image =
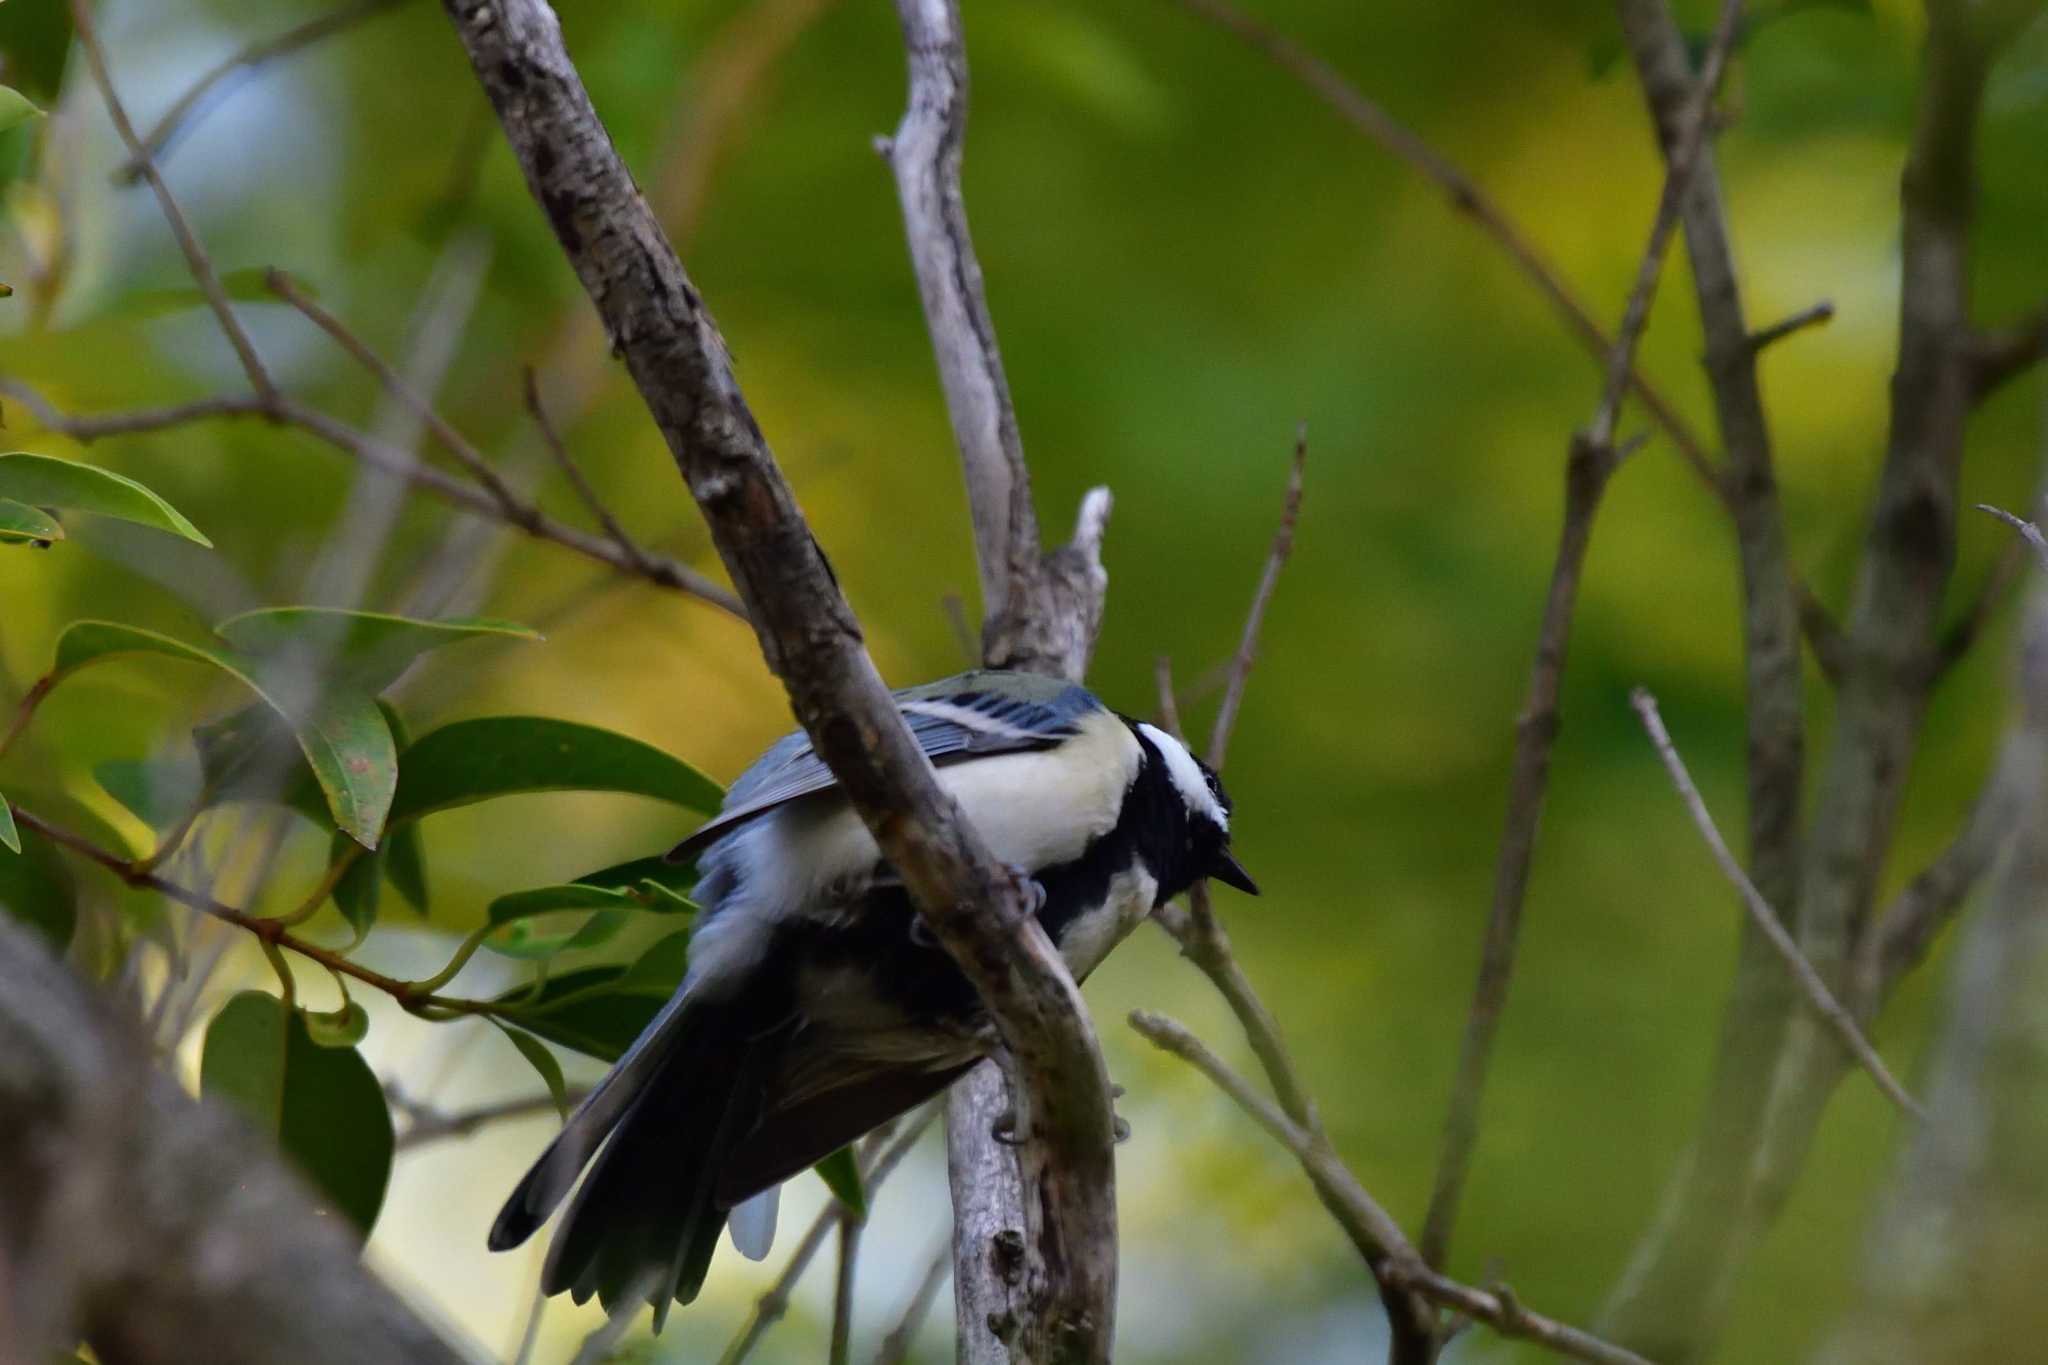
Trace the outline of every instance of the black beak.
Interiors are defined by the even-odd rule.
[[[1217,860],[1210,868],[1208,874],[1211,878],[1252,896],[1260,895],[1258,886],[1232,854],[1225,850],[1219,854]]]

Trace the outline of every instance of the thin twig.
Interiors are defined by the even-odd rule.
[[[1479,970],[1462,1037],[1433,1190],[1419,1247],[1431,1266],[1444,1265],[1478,1140],[1487,1076],[1513,976],[1522,918],[1560,720],[1560,696],[1577,598],[1598,510],[1623,454],[1614,445],[1615,424],[1667,252],[1702,146],[1712,100],[1734,33],[1740,0],[1725,0],[1715,38],[1690,104],[1683,134],[1669,161],[1650,231],[1607,363],[1605,382],[1592,420],[1568,444],[1564,515],[1523,708],[1517,720],[1507,808]]]
[[[267,400],[277,392],[251,341],[235,315],[207,253],[133,127],[113,85],[88,0],[70,0],[75,31],[115,128],[152,190],[188,264],[188,268],[220,324],[255,392]]]
[[[411,1099],[387,1087],[387,1097],[395,1108],[406,1116],[409,1124],[396,1136],[396,1149],[402,1151],[446,1139],[467,1136],[490,1124],[559,1112],[553,1097],[545,1093],[496,1102],[461,1111],[447,1112]],[[565,1091],[565,1102],[572,1109],[588,1095],[587,1089],[576,1087]]]
[[[1324,101],[1352,126],[1439,189],[1455,211],[1472,219],[1502,250],[1554,308],[1586,350],[1603,363],[1613,354],[1614,343],[1555,267],[1546,261],[1527,235],[1474,180],[1328,65],[1296,42],[1223,0],[1178,0],[1184,7],[1238,37]],[[1721,484],[1704,442],[1663,395],[1638,372],[1630,370],[1628,385],[1707,487],[1721,497]]]
[[[1747,339],[1747,346],[1752,353],[1758,352],[1803,330],[1829,323],[1836,314],[1832,301],[1822,300],[1750,335]]]
[[[772,1286],[758,1299],[745,1322],[719,1359],[721,1365],[739,1365],[787,1310],[791,1291],[840,1219],[840,1205],[830,1200],[810,1225]],[[944,1106],[941,1099],[925,1106],[886,1149],[880,1150],[887,1134],[871,1136],[860,1153],[863,1184],[871,1204],[876,1190],[914,1146]]]
[[[18,381],[0,379],[0,392],[25,404],[45,428],[86,444],[98,439],[167,430],[204,420],[262,418],[294,427],[355,459],[398,478],[468,512],[511,525],[534,538],[560,546],[661,587],[693,596],[744,621],[745,607],[730,590],[676,560],[648,552],[637,562],[609,540],[560,522],[526,505],[515,517],[487,492],[438,468],[421,464],[410,453],[379,441],[319,411],[281,395],[274,399],[219,396],[161,407],[88,415],[61,413],[40,394]]]
[[[110,871],[128,885],[152,891],[253,934],[259,942],[271,948],[287,950],[390,995],[408,1010],[434,1009],[466,1014],[491,1014],[499,1011],[494,1002],[440,996],[419,988],[418,984],[394,978],[360,965],[347,956],[292,935],[278,919],[251,915],[145,869],[73,832],[53,824],[17,805],[12,808],[18,824]]]
[[[1156,1046],[1190,1063],[1296,1157],[1325,1205],[1346,1232],[1386,1293],[1412,1294],[1486,1322],[1504,1336],[1531,1341],[1567,1357],[1604,1365],[1649,1365],[1643,1358],[1584,1332],[1523,1308],[1511,1293],[1479,1291],[1431,1270],[1424,1264],[1392,1218],[1362,1186],[1319,1130],[1298,1124],[1261,1095],[1177,1021],[1141,1009],[1130,1014],[1131,1027]]]
[[[2037,364],[2048,351],[2048,306],[2036,310],[2018,323],[2000,331],[1973,333],[1968,355],[1970,399],[1974,403],[1982,403],[2009,381],[2023,374]]]
[[[543,439],[544,444],[583,502],[615,545],[638,565],[647,563],[646,554],[627,533],[609,508],[599,496],[568,450],[564,441],[547,414],[541,396],[535,370],[528,365],[522,374],[525,405]]]
[[[1893,1076],[1847,1010],[1839,1002],[1798,947],[1772,907],[1762,897],[1724,841],[1662,721],[1654,696],[1640,686],[1633,691],[1630,699],[1692,819],[1725,877],[1737,889],[1756,924],[1779,954],[1813,1008],[1834,1031],[1847,1050],[1872,1077],[1882,1092],[1906,1113],[1924,1121],[1927,1113]]]
[[[2048,569],[2048,538],[2034,522],[2019,517],[2012,513],[1988,504],[1976,504],[1977,509],[2005,522],[2020,534],[2028,544],[2033,547],[2043,567]]]
[[[942,1237],[925,1270],[896,1324],[882,1340],[873,1361],[873,1365],[900,1365],[907,1358],[919,1329],[929,1313],[952,1268],[951,1240],[949,1234]]]
[[[489,494],[509,522],[522,525],[533,516],[536,510],[505,483],[490,462],[384,359],[334,315],[299,289],[285,273],[274,268],[265,271],[265,286],[322,330],[377,379],[388,395],[412,411],[442,445]]]
[[[208,70],[180,95],[141,141],[141,149],[149,155],[162,158],[172,141],[198,121],[201,101],[225,79],[289,55],[349,29],[387,9],[394,8],[405,0],[358,0],[275,35],[251,42]],[[141,155],[132,155],[115,173],[116,183],[130,184],[147,174]]]
[[[1213,768],[1221,771],[1249,676],[1255,661],[1259,634],[1281,573],[1291,553],[1303,494],[1303,476],[1307,450],[1307,427],[1305,421],[1298,424],[1292,465],[1285,493],[1282,516],[1273,537],[1268,557],[1243,627],[1226,688],[1214,720],[1206,761]]]

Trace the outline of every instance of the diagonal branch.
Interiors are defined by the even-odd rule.
[[[113,86],[88,0],[69,0],[78,39],[117,132],[151,188],[187,262],[190,271],[257,394],[267,399],[275,395],[275,388],[252,343],[232,309],[208,255],[135,130]]]
[[[440,469],[421,464],[408,452],[380,441],[290,397],[216,396],[164,407],[87,415],[64,414],[36,391],[19,382],[0,378],[0,393],[22,402],[45,428],[87,445],[101,439],[168,430],[206,420],[260,418],[298,429],[362,463],[378,469],[467,512],[511,525],[535,539],[552,543],[664,588],[693,596],[744,620],[745,610],[738,598],[721,584],[674,559],[647,552],[630,554],[615,542],[554,520],[523,500],[509,511],[487,492]]]
[[[1027,910],[1023,882],[999,865],[936,779],[863,648],[861,632],[742,394],[723,339],[618,156],[563,45],[559,22],[543,0],[444,0],[444,6],[529,184],[666,440],[748,608],[767,663],[783,682],[797,718],[917,903],[921,917],[976,988],[1016,1066],[1023,1119],[1046,1164],[1037,1192],[1039,1256],[1059,1271],[1045,1288],[1044,1313],[1034,1324],[1065,1358],[1106,1361],[1113,1314],[1114,1226],[1108,1083],[1078,992],[1050,940]]]
[[[1481,1106],[1487,1074],[1511,982],[1553,750],[1560,727],[1559,699],[1578,592],[1600,503],[1624,453],[1613,442],[1619,411],[1670,242],[1697,167],[1702,160],[1711,104],[1734,37],[1741,4],[1727,0],[1701,75],[1687,92],[1681,136],[1673,147],[1650,232],[1607,363],[1605,382],[1591,423],[1572,437],[1567,453],[1564,515],[1524,705],[1517,722],[1507,809],[1479,972],[1462,1040],[1431,1199],[1420,1244],[1423,1257],[1432,1267],[1445,1264],[1462,1194],[1478,1143]]]
[[[1806,1000],[1893,1103],[1917,1119],[1928,1116],[1890,1072],[1846,1008],[1841,1005],[1812,964],[1805,958],[1773,908],[1767,903],[1725,843],[1661,719],[1655,699],[1646,689],[1636,688],[1630,698],[1674,785],[1721,871],[1740,894],[1754,922],[1795,979]]]
[[[1178,1022],[1141,1009],[1130,1014],[1131,1027],[1156,1046],[1190,1063],[1296,1157],[1322,1200],[1356,1247],[1387,1295],[1417,1297],[1488,1323],[1504,1337],[1529,1341],[1569,1358],[1604,1365],[1649,1365],[1643,1358],[1587,1333],[1524,1308],[1504,1285],[1482,1291],[1449,1279],[1425,1265],[1393,1219],[1359,1183],[1318,1128],[1302,1126],[1263,1097]]]

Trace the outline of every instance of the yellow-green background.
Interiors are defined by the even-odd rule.
[[[1279,1013],[1342,1154],[1400,1219],[1420,1223],[1488,898],[1511,739],[1557,527],[1565,441],[1596,402],[1598,371],[1522,277],[1434,191],[1244,47],[1164,0],[979,0],[968,9],[975,93],[965,190],[1044,520],[1059,529],[1089,485],[1114,488],[1108,616],[1091,683],[1119,709],[1148,713],[1159,654],[1192,686],[1229,655],[1272,528],[1297,420],[1311,433],[1307,503],[1229,763],[1241,855],[1267,894],[1221,901],[1247,970]],[[1633,723],[1626,689],[1648,683],[1723,823],[1739,829],[1741,730],[1736,578],[1728,525],[1664,440],[1654,438],[1614,482],[1587,567],[1525,937],[1453,1270],[1509,1279],[1531,1306],[1585,1321],[1615,1278],[1697,1116],[1739,916]],[[483,291],[440,399],[445,413],[570,520],[584,515],[558,477],[532,462],[518,367],[595,369],[595,401],[566,430],[575,453],[634,532],[717,570],[683,488],[499,141],[439,7],[418,1],[235,86],[166,164],[220,267],[285,266],[387,354],[398,354],[437,258],[468,233],[490,251]],[[975,591],[962,492],[888,175],[868,144],[902,112],[901,38],[883,0],[837,0],[753,88],[725,137],[684,257],[733,347],[742,383],[893,683],[923,681],[963,663],[940,597]],[[1897,184],[1917,76],[1918,6],[1814,5],[1759,27],[1733,64],[1720,166],[1752,324],[1832,299],[1836,320],[1770,350],[1762,365],[1794,558],[1831,603],[1844,600],[1883,438],[1897,303]],[[1135,1005],[1173,1012],[1246,1061],[1207,985],[1148,929],[1088,987],[1134,1134],[1118,1151],[1124,1241],[1121,1361],[1359,1360],[1380,1329],[1362,1267],[1287,1159],[1191,1072],[1146,1050],[1120,1022]],[[1660,172],[1610,11],[1596,3],[1258,5],[1475,176],[1609,322],[1617,316],[1652,214]],[[413,724],[504,709],[562,714],[640,735],[727,779],[788,720],[747,630],[701,605],[621,582],[554,547],[511,541],[481,602],[490,613],[547,624],[546,645],[451,652],[399,694]],[[111,131],[75,68],[49,151],[77,261],[47,330],[26,328],[22,298],[0,305],[0,369],[84,411],[166,402],[239,382],[203,310],[146,311],[136,297],[186,281],[147,193],[110,188]],[[285,602],[344,502],[354,469],[305,437],[252,424],[203,426],[96,446],[90,457],[147,480],[208,530],[254,602]],[[548,1129],[538,1120],[403,1158],[370,1254],[412,1297],[496,1354],[515,1342],[536,1262],[482,1250],[489,1213]],[[1798,1359],[1845,1302],[1865,1218],[1900,1127],[1863,1078],[1851,1077],[1733,1316],[1727,1360]],[[679,154],[716,45],[759,21],[732,0],[569,0],[558,8],[595,100],[643,184]],[[467,929],[490,896],[653,850],[681,830],[670,813],[617,799],[546,796],[441,817],[427,828],[441,930]],[[39,671],[63,622],[91,614],[194,633],[236,599],[157,541],[132,538],[141,573],[75,545],[0,561],[0,656],[15,684]],[[1984,130],[1975,313],[2008,320],[2047,288],[2048,33],[2033,32],[1997,74]],[[146,124],[207,64],[322,7],[243,0],[123,0],[102,10],[118,79]],[[2004,717],[2005,619],[1936,701],[1888,881],[1906,877],[1960,819]],[[201,708],[187,674],[135,665],[83,680],[40,721],[75,765],[151,753]],[[444,1103],[532,1090],[523,1062],[480,1025],[426,1026],[380,1010],[367,1049],[380,1069]],[[932,1154],[879,1198],[857,1332],[882,1332],[943,1225],[943,1187]],[[276,304],[242,309],[287,388],[367,423],[376,392],[329,344]],[[2023,502],[2037,457],[2038,382],[2005,392],[1972,425],[1964,501]],[[1712,429],[1683,261],[1661,294],[1642,363],[1697,425]],[[713,1355],[769,1275],[723,1250],[703,1302],[672,1320],[663,1359]],[[1879,1041],[1907,1073],[1942,1003],[1938,958],[1885,1015]],[[379,581],[385,603],[450,525],[442,507],[411,507]],[[761,1358],[818,1359],[827,1267]],[[446,951],[389,914],[365,959],[410,970]],[[1974,516],[1962,526],[1962,585],[1978,582],[2007,532]],[[563,1358],[594,1312],[552,1309],[538,1358]],[[467,140],[483,135],[473,194],[450,212]],[[68,451],[8,403],[11,442]],[[814,1196],[806,1180],[785,1207],[785,1239]],[[222,977],[262,983],[260,958]],[[1503,1355],[1474,1334],[1461,1357]]]

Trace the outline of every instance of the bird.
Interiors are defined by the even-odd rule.
[[[673,861],[696,860],[698,913],[682,983],[515,1187],[488,1235],[499,1252],[525,1243],[582,1180],[544,1259],[541,1290],[586,1302],[594,1293],[608,1311],[644,1298],[659,1331],[672,1305],[694,1300],[729,1219],[736,1248],[756,1260],[768,1254],[780,1183],[945,1088],[994,1049],[996,1034],[973,986],[926,929],[909,894],[805,735],[797,731],[775,743],[731,785],[719,812],[669,853]],[[1168,731],[1113,711],[1078,683],[1019,671],[979,670],[893,693],[896,707],[945,788],[996,856],[1027,879],[1037,919],[1080,981],[1146,916],[1205,877],[1256,896],[1258,888],[1230,850],[1231,803],[1215,773]]]

